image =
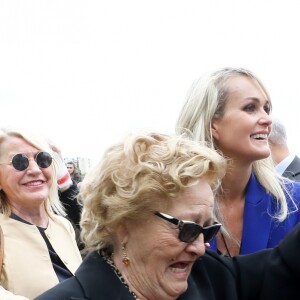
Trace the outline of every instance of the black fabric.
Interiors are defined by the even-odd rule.
[[[59,195],[60,201],[61,201],[66,211],[68,219],[77,227],[79,228],[79,224],[81,215],[82,206],[78,203],[77,198],[79,191],[79,190],[77,186],[73,181],[73,184],[66,190],[62,192],[60,190]]]
[[[73,182],[75,182],[77,184],[82,181],[82,177],[79,173],[75,173],[73,177],[72,178]]]
[[[283,176],[288,178],[294,181],[296,181],[300,182],[300,158],[297,156],[296,155],[294,159],[286,169],[283,174]]]
[[[300,299],[300,261],[299,257],[300,241],[300,223],[284,240],[279,246],[273,249],[264,250],[254,254],[237,256],[235,258],[223,257],[212,251],[208,250],[206,254],[195,262],[193,269],[188,281],[188,290],[177,299],[184,300],[292,300]],[[133,300],[133,297],[108,265],[95,251],[87,256],[73,277],[51,289],[34,300],[51,300],[55,299],[64,300]]]
[[[80,236],[81,229],[80,228],[79,224],[81,216],[82,206],[78,203],[77,198],[79,191],[78,187],[77,187],[76,183],[72,182],[74,183],[66,190],[62,192],[60,190],[59,195],[60,201],[61,201],[64,207],[67,214],[66,218],[70,221],[73,226],[75,232],[77,245],[79,249],[79,250],[83,250],[84,246],[81,241]]]
[[[45,229],[43,228],[37,227],[39,230],[47,245],[51,261],[55,272],[58,278],[59,282],[61,282],[69,278],[73,275],[62,261],[53,248],[47,237],[45,233]]]
[[[120,280],[109,265],[106,262],[97,252],[94,252],[89,254],[76,272],[74,277],[71,278],[51,289],[35,299],[40,300],[54,300],[52,299],[69,300],[82,299],[89,300],[130,300],[134,299],[127,288],[122,284]]]

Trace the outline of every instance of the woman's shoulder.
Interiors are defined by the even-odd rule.
[[[60,215],[52,214],[51,214],[50,218],[50,222],[51,222],[56,225],[59,226],[61,226],[67,228],[69,231],[71,227],[72,229],[73,227],[70,221],[65,217]]]

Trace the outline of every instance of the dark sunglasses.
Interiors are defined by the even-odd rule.
[[[211,241],[216,235],[220,229],[222,225],[218,223],[213,223],[215,224],[205,227],[203,227],[194,222],[188,221],[179,220],[169,215],[156,211],[154,214],[159,217],[169,222],[178,226],[179,232],[179,237],[178,235],[179,240],[186,243],[190,243],[196,240],[201,233],[203,234],[204,238],[204,242],[207,243]]]
[[[11,164],[15,169],[19,171],[23,171],[27,169],[29,165],[29,160],[25,153],[19,153],[17,154],[15,154],[12,159],[8,164]],[[52,156],[47,152],[42,152],[44,151],[37,153],[34,158],[34,159],[39,167],[45,169],[43,168],[47,168],[51,165],[52,161]]]

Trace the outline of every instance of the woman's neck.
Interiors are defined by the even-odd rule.
[[[244,166],[239,166],[233,164],[229,165],[229,166],[225,176],[222,181],[222,192],[220,195],[219,201],[224,202],[231,202],[240,201],[244,199],[246,188],[250,178],[252,170],[252,165]]]
[[[217,237],[217,246],[220,251],[225,254],[231,256],[239,254],[242,237],[243,224],[244,208],[246,188],[250,178],[252,170],[252,165],[243,166],[231,164],[225,176],[222,181],[222,191],[218,197],[218,205],[221,221],[229,236],[219,234]]]
[[[22,208],[12,207],[11,209],[13,213],[22,219],[30,223],[43,228],[47,228],[48,224],[49,218],[44,208],[42,207],[38,209],[26,208]]]

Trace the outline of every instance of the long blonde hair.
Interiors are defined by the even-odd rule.
[[[228,89],[226,84],[228,79],[233,76],[245,76],[255,79],[259,84],[269,99],[271,109],[271,101],[267,91],[259,79],[249,70],[241,68],[224,68],[204,76],[194,83],[189,91],[187,99],[180,113],[176,126],[177,133],[190,132],[194,140],[199,141],[206,141],[212,149],[216,149],[212,135],[211,126],[213,119],[220,118],[224,115],[224,109],[228,96]],[[275,216],[279,221],[283,221],[289,213],[286,198],[284,192],[286,192],[292,200],[290,193],[286,190],[283,179],[277,175],[273,160],[270,157],[253,162],[253,171],[258,180],[268,193],[272,194],[276,198],[279,209]]]

